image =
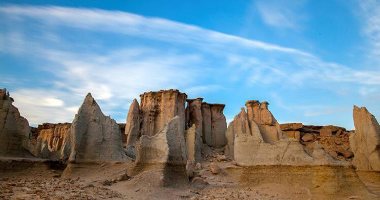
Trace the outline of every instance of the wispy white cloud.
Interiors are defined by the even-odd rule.
[[[360,9],[359,14],[362,18],[363,26],[363,31],[362,29],[363,34],[367,37],[369,45],[370,51],[370,55],[371,59],[374,59],[377,63],[375,64],[380,64],[380,8],[380,2],[376,0],[358,0],[359,7]],[[355,6],[355,11],[357,11],[356,8]]]
[[[260,16],[265,24],[276,28],[297,29],[301,29],[301,22],[305,17],[301,8],[305,4],[305,0],[297,1],[291,1],[293,2],[286,1],[282,1],[265,0],[256,2],[256,7],[258,11]]]
[[[18,55],[24,58],[28,57],[39,58],[38,69],[49,73],[53,77],[46,77],[47,81],[54,84],[48,91],[37,88],[29,88],[28,92],[21,90],[14,92],[17,105],[28,114],[28,119],[34,123],[72,119],[73,113],[78,107],[84,95],[88,92],[92,92],[106,114],[112,113],[120,121],[124,121],[130,101],[144,91],[168,88],[177,88],[182,89],[195,97],[211,91],[223,90],[231,82],[243,83],[247,85],[274,85],[279,88],[284,87],[306,87],[307,85],[332,88],[331,83],[344,83],[378,88],[380,84],[380,72],[359,70],[336,63],[327,62],[315,55],[301,50],[243,38],[165,19],[146,17],[124,12],[93,9],[63,8],[65,7],[5,6],[0,8],[0,15],[11,21],[13,17],[37,20],[45,28],[43,32],[46,37],[26,37],[28,33],[10,27],[0,32],[0,53]],[[110,48],[103,44],[96,48],[87,43],[84,48],[75,48],[73,44],[65,41],[65,35],[52,31],[58,27],[69,27],[83,32],[109,33],[147,40],[151,45],[127,45]],[[29,99],[39,100],[41,93],[53,94],[53,90],[62,91],[58,94],[49,96],[45,102],[36,106],[30,101],[17,101],[18,98],[23,98],[29,95]],[[155,42],[168,44],[155,46]],[[201,81],[207,79],[207,83]]]

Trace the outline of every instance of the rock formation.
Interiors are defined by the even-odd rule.
[[[148,92],[140,95],[141,101],[141,105],[140,107],[142,124],[141,125],[141,135],[153,136],[159,132],[163,129],[166,123],[176,116],[179,116],[180,120],[179,125],[181,130],[185,130],[185,103],[187,96],[185,93],[182,93],[177,90],[161,90],[157,92]]]
[[[202,116],[203,124],[202,122],[203,129],[202,134],[203,142],[212,147],[214,147],[219,148],[225,146],[227,142],[225,135],[226,130],[227,128],[226,119],[223,113],[223,112],[225,105],[223,104],[210,104],[203,102],[201,108],[202,112]]]
[[[350,136],[350,142],[351,148],[354,154],[353,163],[357,170],[368,171],[380,171],[380,128],[379,124],[374,116],[364,107],[360,107],[354,106],[353,112],[353,116],[355,128],[355,133]]]
[[[246,104],[247,112],[249,121],[254,121],[258,126],[265,142],[272,143],[281,139],[282,137],[282,132],[279,124],[268,109],[268,103],[264,101],[265,102],[259,103],[261,102],[254,100],[250,100],[252,101],[247,101]]]
[[[196,138],[198,133],[197,132],[195,124],[192,125],[194,126],[192,126],[185,131],[185,138],[186,142],[187,154],[188,161],[190,161],[194,162],[200,160],[201,160],[201,146],[199,147],[200,149],[197,149],[197,145],[198,143]],[[200,144],[201,145],[202,145],[202,140]]]
[[[149,135],[142,135],[138,144],[137,145],[137,163],[142,164],[146,163],[153,164],[161,163],[162,164],[181,165],[185,166],[187,161],[186,150],[186,145],[184,135],[182,128],[182,124],[180,116],[176,116],[166,124],[162,130],[156,134],[151,136]]]
[[[282,131],[277,129],[280,127],[276,120],[270,113],[267,107],[267,103],[264,103],[264,106],[257,101],[248,101],[247,106],[248,114],[243,107],[241,111],[230,124],[226,133],[228,141],[228,145],[226,147],[226,155],[234,159],[238,165],[244,166],[267,165],[290,165],[294,166],[311,165],[318,165],[322,164],[331,165],[347,165],[347,163],[333,160],[329,155],[319,153],[320,148],[316,149],[315,153],[316,157],[312,156],[314,152],[306,153],[303,146],[296,139],[290,138],[282,138]]]
[[[134,146],[139,137],[140,129],[140,112],[139,105],[136,99],[134,99],[129,109],[128,113],[126,126],[125,130],[125,134],[127,137],[127,146],[129,145]]]
[[[51,160],[67,160],[70,153],[70,141],[69,137],[71,124],[70,123],[56,124],[44,123],[46,124],[39,125],[36,131],[36,138],[30,138],[27,149],[31,152],[34,156]]]
[[[109,117],[104,115],[96,102],[93,98],[90,93],[86,97],[78,112],[75,117],[71,126],[70,136],[71,142],[71,152],[69,160],[71,162],[86,162],[109,161],[121,161],[126,159],[122,144],[122,138],[118,124],[114,120]]]
[[[189,142],[187,139],[188,150],[189,154],[189,159],[194,161],[197,160],[197,161],[201,160],[201,150],[203,141],[202,138],[203,127],[202,108],[202,98],[198,98],[194,99],[188,99],[186,100],[188,104],[187,108],[186,109],[186,122],[188,127],[192,127],[187,131],[186,138],[189,138]],[[194,131],[191,129],[194,126]]]
[[[18,109],[12,105],[13,101],[6,89],[0,89],[0,156],[23,156],[26,152],[24,148],[25,143],[31,133],[28,121],[24,117],[20,116]]]
[[[351,160],[353,154],[350,148],[349,140],[349,136],[351,133],[344,128],[330,125],[326,126],[318,126],[304,125],[301,123],[289,123],[285,124],[281,124],[280,126],[283,132],[290,138],[294,138],[301,142],[305,146],[308,153],[311,154],[314,150],[314,143],[318,142],[321,147],[333,158],[339,160]]]

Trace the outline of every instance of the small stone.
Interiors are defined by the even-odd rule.
[[[217,161],[221,162],[222,161],[226,161],[227,159],[225,155],[217,155],[216,160],[217,158]]]
[[[210,167],[210,171],[214,174],[219,174],[221,170],[221,168],[215,163],[211,163],[209,167]]]

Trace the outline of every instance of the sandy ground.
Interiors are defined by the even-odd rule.
[[[0,199],[380,199],[380,173],[356,173],[352,168],[312,167],[288,167],[272,166],[249,168],[237,167],[233,162],[214,158],[209,158],[201,163],[202,167],[195,172],[196,178],[188,183],[187,179],[182,176],[180,169],[154,165],[150,166],[137,167],[130,163],[108,163],[71,165],[66,168],[58,163],[53,163],[42,160],[35,160],[31,161],[25,160],[0,159]],[[212,173],[209,166],[212,161],[220,167],[220,171],[216,174]]]

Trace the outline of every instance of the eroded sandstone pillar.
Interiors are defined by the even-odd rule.
[[[262,136],[265,142],[272,143],[273,143],[279,140],[283,137],[281,129],[279,124],[272,114],[269,110],[268,107],[268,103],[264,101],[264,102],[260,103],[259,101],[255,100],[251,100],[246,102],[246,106],[247,110],[248,118],[250,122],[254,121],[259,127]]]
[[[157,92],[147,92],[140,95],[141,100],[141,104],[140,108],[141,112],[141,118],[142,122],[141,127],[141,135],[145,135],[152,136],[156,134],[163,129],[166,123],[176,116],[180,117],[180,129],[184,131],[185,129],[185,103],[187,96],[185,93],[182,93],[177,90],[161,90]]]
[[[354,154],[353,163],[357,170],[370,171],[380,171],[380,126],[375,117],[364,107],[360,107],[354,106],[353,112],[353,116],[355,128],[355,133],[350,136],[350,145],[352,150]]]
[[[197,98],[195,99],[188,99],[186,100],[188,104],[186,109],[187,121],[187,125],[190,129],[194,124],[195,127],[194,144],[190,145],[194,148],[192,151],[194,155],[188,157],[197,161],[201,160],[201,155],[202,141],[203,125],[202,108],[202,104],[203,98]]]
[[[223,113],[223,112],[225,105],[223,104],[210,104],[211,116],[211,124],[212,130],[211,128],[212,141],[212,145],[210,146],[217,147],[223,147],[227,143],[225,134],[227,129],[226,119]]]

